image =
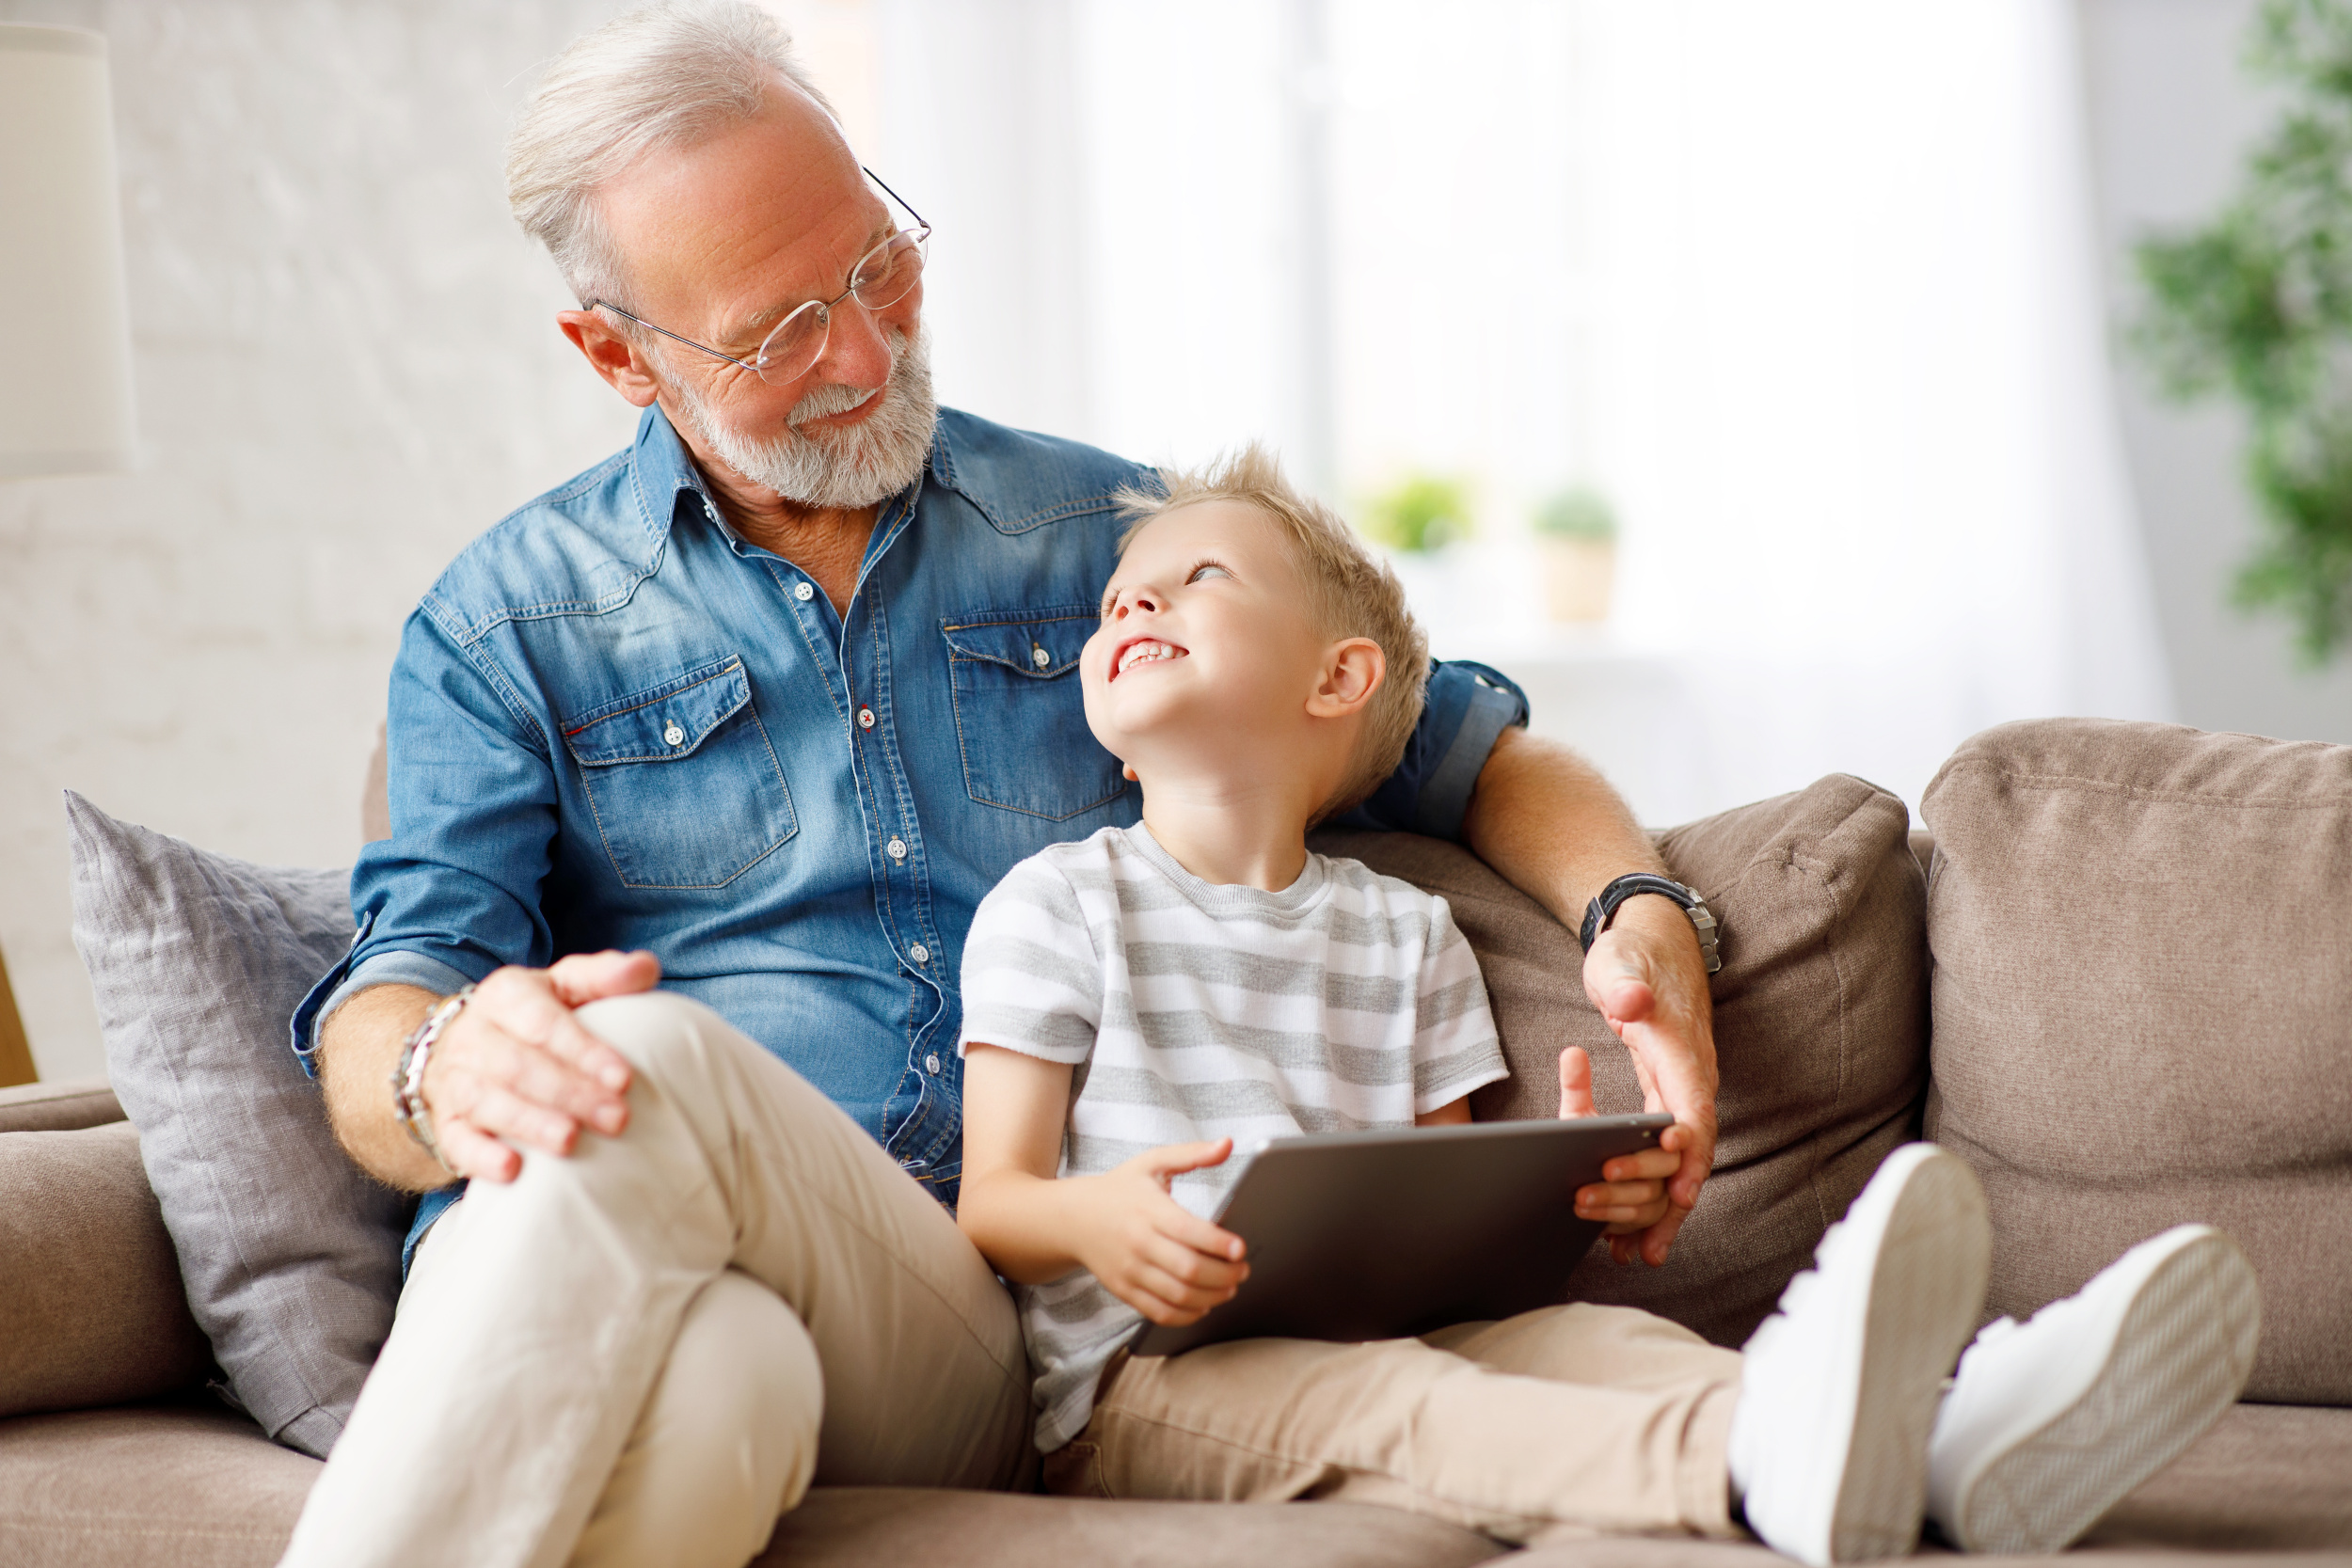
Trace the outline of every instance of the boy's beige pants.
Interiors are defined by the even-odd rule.
[[[1669,1322],[1631,1309],[1574,1304],[1417,1338],[1356,1345],[1265,1338],[1204,1348],[1175,1358],[1130,1358],[1107,1370],[1090,1423],[1078,1439],[1045,1461],[1046,1485],[1057,1492],[1107,1497],[1275,1501],[1310,1497],[1378,1503],[1436,1516],[1516,1543],[1565,1533],[1740,1534],[1728,1517],[1725,1448],[1741,1358]]]
[[[813,1481],[980,1487],[1009,1484],[1027,1456],[1029,1373],[1009,1296],[942,1208],[822,1093],[707,1008],[669,993],[596,1003],[580,1019],[636,1064],[629,1128],[619,1139],[585,1135],[570,1159],[529,1153],[515,1183],[477,1182],[430,1232],[402,1295],[394,1329],[302,1514],[283,1562],[307,1565],[675,1564],[739,1568]]]

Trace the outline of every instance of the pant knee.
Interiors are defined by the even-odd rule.
[[[574,1016],[585,1030],[621,1053],[641,1071],[657,1070],[682,1058],[690,1059],[708,1053],[713,1039],[738,1034],[719,1014],[703,1004],[675,992],[653,990],[595,1001],[579,1008]]]
[[[774,1291],[731,1269],[715,1276],[690,1306],[659,1380],[580,1542],[574,1568],[654,1561],[730,1566],[746,1561],[763,1547],[778,1516],[799,1504],[814,1476],[823,1406],[823,1380],[816,1350],[804,1325]]]
[[[717,1090],[720,1104],[734,1097],[730,1086],[739,1085],[745,1074],[771,1070],[781,1064],[707,1005],[676,993],[657,990],[597,1001],[579,1009],[576,1016],[582,1027],[621,1053],[631,1064],[637,1082],[699,1103],[707,1098],[701,1091]]]
[[[706,1461],[742,1477],[742,1491],[778,1514],[795,1505],[806,1492],[814,1473],[824,1404],[823,1374],[815,1343],[804,1324],[779,1294],[748,1275],[730,1268],[712,1279],[687,1312],[656,1396],[672,1429],[697,1433]]]

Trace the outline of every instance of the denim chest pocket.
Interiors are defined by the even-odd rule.
[[[1085,643],[1100,623],[1092,605],[969,613],[944,624],[960,747],[969,796],[977,802],[1052,820],[1062,820],[1103,806],[1123,795],[1127,786],[1119,764],[1095,740],[1086,722],[1078,663]]]
[[[797,832],[797,822],[782,768],[752,700],[750,682],[739,657],[729,657],[683,673],[649,689],[610,701],[564,721],[564,739],[577,764],[607,854],[623,885],[635,888],[691,889],[723,887]]]

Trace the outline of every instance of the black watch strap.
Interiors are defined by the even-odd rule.
[[[1579,934],[1580,943],[1587,953],[1599,933],[1609,928],[1619,907],[1629,898],[1646,893],[1669,897],[1684,910],[1697,935],[1708,974],[1721,971],[1717,920],[1702,896],[1693,889],[1662,876],[1638,872],[1614,879],[1588,904]]]

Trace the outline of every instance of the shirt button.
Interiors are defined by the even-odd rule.
[[[857,712],[857,722],[862,729],[869,730],[874,726],[875,717],[870,707],[862,707]]]
[[[1032,660],[1036,668],[1043,669],[1052,663],[1052,656],[1041,645],[1033,644]]]
[[[901,839],[894,836],[885,846],[886,852],[894,862],[903,862],[907,853],[907,847]]]
[[[920,943],[911,945],[910,955],[918,965],[928,964],[930,955],[927,945]]]
[[[942,1069],[942,1062],[940,1056],[936,1053],[930,1053],[925,1059],[925,1067],[927,1071],[934,1075],[938,1074]]]
[[[682,744],[686,738],[685,732],[679,724],[673,721],[667,726],[663,734],[664,740],[674,748]]]
[[[793,590],[794,598],[805,604],[814,598],[814,586],[807,581],[803,580],[797,583]]]

